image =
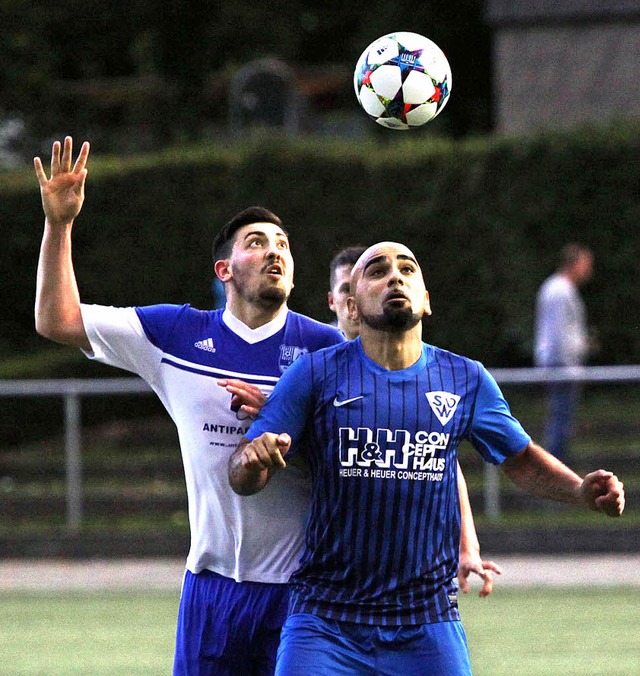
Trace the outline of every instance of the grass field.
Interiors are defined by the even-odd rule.
[[[461,602],[464,622],[468,636],[475,676],[632,676],[640,674],[640,588],[555,589],[535,588],[499,589],[488,600],[466,595]],[[65,594],[0,593],[0,671],[5,676],[60,676],[65,675],[110,676],[166,675],[171,673],[177,593],[122,593],[94,592]]]
[[[171,673],[178,593],[116,592],[100,592],[85,593],[22,593],[0,594],[2,613],[0,620],[0,671],[3,675],[58,676],[66,675],[91,676],[122,676],[167,675]]]
[[[467,633],[475,676],[640,676],[640,588],[574,588],[570,589],[520,588],[497,591],[486,600],[466,595],[461,602],[464,624]]]

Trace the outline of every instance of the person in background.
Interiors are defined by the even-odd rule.
[[[469,576],[472,572],[478,574],[484,582],[478,595],[486,598],[493,590],[493,573],[502,574],[500,566],[491,560],[483,560],[480,555],[480,544],[477,534],[470,502],[467,484],[461,468],[458,462],[458,488],[461,516],[461,528],[458,579],[461,591],[469,593]],[[341,249],[335,254],[330,263],[330,270],[328,300],[329,307],[336,315],[336,325],[349,341],[359,336],[359,322],[351,317],[348,307],[352,268],[367,248],[361,244]]]
[[[360,255],[368,248],[362,245],[356,245],[341,249],[335,254],[330,262],[328,302],[329,308],[336,316],[336,325],[344,334],[349,341],[359,336],[359,324],[350,317],[347,305],[347,300],[350,295],[350,288],[351,272]]]
[[[449,676],[471,675],[468,647],[459,614],[455,582],[460,534],[456,457],[458,444],[466,438],[486,461],[498,464],[516,485],[534,495],[592,509],[614,518],[624,511],[624,487],[614,473],[599,469],[582,478],[535,443],[513,416],[495,380],[480,363],[422,342],[422,318],[431,313],[429,297],[418,261],[406,245],[383,241],[366,250],[353,268],[349,304],[351,317],[360,323],[360,337],[301,357],[284,373],[229,461],[229,483],[239,495],[252,496],[266,489],[277,476],[285,473],[301,451],[308,459],[311,473],[312,495],[303,556],[291,579],[291,600],[278,651],[276,676],[391,674]]]
[[[592,278],[594,259],[592,251],[582,244],[571,243],[562,248],[560,255],[560,263],[557,271],[543,282],[537,293],[535,309],[534,346],[534,364],[539,367],[572,367],[584,365],[594,346],[590,341],[585,305],[578,288]],[[545,435],[546,447],[554,456],[563,461],[567,460],[579,393],[579,385],[575,382],[549,382],[548,390]]]

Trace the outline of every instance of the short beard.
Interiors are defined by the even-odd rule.
[[[389,333],[400,333],[405,332],[415,327],[422,320],[422,314],[414,313],[409,308],[392,308],[387,306],[383,310],[382,314],[376,315],[361,315],[361,321],[372,329]]]
[[[262,307],[272,309],[272,308],[282,306],[288,299],[288,293],[283,288],[270,288],[259,291],[255,298],[256,303]]]

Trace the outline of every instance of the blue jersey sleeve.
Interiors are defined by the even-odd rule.
[[[265,432],[277,433],[288,433],[292,439],[292,451],[295,451],[296,442],[300,439],[307,424],[309,414],[312,409],[312,382],[310,364],[312,355],[304,355],[295,361],[282,375],[256,418],[245,435],[248,439],[252,440]]]
[[[481,365],[481,381],[477,397],[470,433],[469,440],[486,461],[496,464],[502,463],[506,458],[522,451],[532,439],[524,430],[521,425],[512,415],[504,396],[495,380],[485,368]]]
[[[149,341],[158,348],[164,349],[172,334],[176,323],[179,319],[181,315],[188,311],[189,305],[182,305],[160,304],[158,305],[139,307],[134,308],[140,321],[144,331]]]

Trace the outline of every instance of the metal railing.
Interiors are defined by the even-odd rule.
[[[491,374],[501,386],[508,385],[543,385],[562,382],[591,383],[615,383],[640,381],[640,365],[625,365],[623,366],[584,366],[574,367],[490,369]],[[488,463],[484,463],[484,481],[483,485],[484,511],[488,519],[495,522],[501,518],[501,509],[500,472],[498,466]]]
[[[79,532],[83,517],[82,439],[81,399],[88,396],[119,395],[131,394],[136,395],[153,394],[151,387],[139,377],[128,378],[23,380],[0,380],[0,397],[62,397],[64,404],[64,446],[66,489],[66,527],[71,532]],[[605,383],[640,382],[640,365],[624,366],[575,367],[563,368],[527,368],[489,369],[499,385],[538,385],[556,382]],[[484,462],[484,507],[487,517],[492,520],[499,519],[501,513],[499,471],[497,467]]]
[[[66,527],[69,532],[74,533],[80,530],[83,518],[82,438],[82,422],[81,397],[103,395],[149,394],[154,392],[142,378],[110,378],[108,379],[65,379],[0,381],[0,397],[62,397],[64,404],[64,446],[66,493]]]

